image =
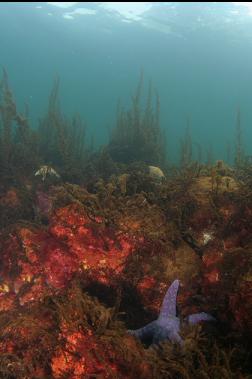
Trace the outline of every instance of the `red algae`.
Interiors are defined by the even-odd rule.
[[[154,208],[157,225],[148,221],[146,208],[131,209],[128,215],[126,207],[124,223],[122,216],[115,217],[113,223],[104,222],[105,216],[90,217],[87,209],[78,202],[55,208],[51,197],[39,194],[41,203],[39,212],[47,217],[47,224],[14,224],[7,233],[0,235],[2,258],[0,269],[0,311],[14,322],[0,334],[0,347],[14,355],[21,354],[24,369],[28,370],[30,377],[45,378],[49,373],[54,378],[81,379],[85,377],[120,378],[153,378],[153,371],[146,358],[144,348],[135,340],[119,327],[109,329],[112,318],[111,307],[100,307],[94,297],[88,299],[83,296],[84,287],[94,292],[96,296],[108,304],[120,302],[130,305],[121,310],[125,314],[132,312],[131,305],[123,288],[130,288],[140,303],[143,321],[148,322],[150,316],[157,315],[168,286],[177,277],[182,285],[178,295],[178,310],[181,318],[200,311],[208,312],[227,324],[231,330],[252,335],[252,327],[250,318],[252,301],[251,290],[251,254],[249,248],[243,248],[249,239],[250,227],[246,221],[251,218],[247,209],[247,220],[239,219],[237,207],[228,208],[228,201],[218,213],[201,197],[201,210],[194,210],[189,220],[185,220],[192,244],[178,238],[179,233],[166,229],[162,211]],[[33,306],[45,309],[40,316],[34,316]],[[66,296],[74,282],[80,282],[79,287]],[[133,356],[138,357],[131,370],[129,359]],[[34,347],[42,343],[40,352]],[[18,373],[19,363],[13,366]],[[35,360],[31,374],[29,368]],[[44,363],[42,358],[43,354],[47,357]],[[117,300],[114,293],[120,293]],[[141,314],[136,316],[139,323]],[[201,250],[200,256],[195,246]],[[169,228],[176,227],[169,223]],[[54,199],[58,196],[55,190]],[[220,214],[223,218],[220,225]]]
[[[35,278],[40,280],[40,286],[44,283],[56,289],[61,289],[66,287],[76,273],[88,271],[93,273],[94,278],[104,280],[111,282],[111,278],[122,273],[125,266],[127,257],[134,251],[135,241],[125,235],[113,231],[105,227],[101,230],[99,225],[98,233],[94,233],[94,227],[86,216],[73,205],[59,210],[54,217],[50,225],[48,232],[34,228],[18,228],[7,241],[3,241],[4,255],[4,262],[1,268],[1,274],[6,284],[10,285],[14,292],[18,294],[26,283],[32,283],[31,288],[35,288],[33,282]],[[37,296],[42,296],[41,290]],[[29,297],[26,293],[26,302]],[[34,298],[31,294],[30,299]]]
[[[83,211],[79,213],[75,205],[61,209],[57,212],[50,225],[50,233],[66,245],[71,256],[77,257],[78,262],[83,270],[94,271],[94,276],[97,269],[103,275],[109,276],[119,274],[123,271],[127,257],[131,254],[135,246],[135,242],[132,238],[115,231],[110,228],[99,225],[101,224],[93,225]]]
[[[17,190],[14,188],[8,189],[7,192],[3,195],[0,197],[0,205],[7,207],[10,207],[15,208],[21,205],[21,202],[18,196]]]
[[[97,340],[93,335],[91,330],[84,332],[70,332],[66,330],[60,334],[59,338],[64,340],[64,347],[53,355],[51,365],[53,376],[56,378],[60,378],[64,375],[69,374],[68,378],[75,379],[81,379],[85,376],[90,376],[99,375],[106,378],[120,377],[116,364],[114,364],[105,358],[102,343],[99,344]],[[108,345],[106,350],[109,350]]]

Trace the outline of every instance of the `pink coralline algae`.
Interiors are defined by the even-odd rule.
[[[136,241],[129,237],[109,228],[91,223],[87,216],[74,205],[59,209],[51,219],[50,224],[47,231],[42,228],[16,227],[6,240],[4,236],[1,241],[1,247],[3,252],[2,263],[0,271],[1,277],[6,286],[4,297],[9,297],[10,293],[14,293],[26,301],[34,299],[33,291],[37,289],[36,299],[40,298],[47,287],[54,289],[60,289],[65,288],[74,276],[81,273],[91,275],[93,279],[110,285],[115,277],[123,272],[128,256],[133,253]]]

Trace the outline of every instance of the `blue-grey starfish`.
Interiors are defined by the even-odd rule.
[[[167,291],[162,304],[159,316],[156,320],[139,329],[135,330],[128,330],[129,333],[137,337],[141,340],[152,339],[152,344],[157,344],[167,339],[178,344],[182,345],[183,341],[179,334],[180,328],[180,319],[176,315],[176,302],[177,294],[179,286],[179,280],[175,280],[170,286]],[[186,321],[190,324],[196,324],[202,321],[214,321],[215,318],[204,312],[189,315]]]

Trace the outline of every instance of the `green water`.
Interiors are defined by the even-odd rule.
[[[6,68],[19,110],[28,102],[33,127],[36,128],[38,119],[45,113],[49,93],[55,76],[59,74],[61,81],[61,105],[66,114],[80,113],[87,122],[89,135],[94,135],[96,145],[106,144],[108,140],[108,130],[114,127],[116,106],[119,98],[127,106],[136,87],[141,69],[143,69],[146,83],[151,79],[153,85],[159,92],[161,104],[161,127],[166,129],[168,141],[168,156],[171,161],[177,161],[179,152],[179,141],[185,130],[187,117],[189,117],[192,137],[195,145],[201,144],[204,152],[212,145],[215,158],[226,159],[226,145],[229,143],[233,149],[236,112],[240,108],[245,149],[247,154],[252,154],[250,143],[252,135],[252,8],[249,3],[149,3],[68,3],[21,3],[0,3],[0,64]]]

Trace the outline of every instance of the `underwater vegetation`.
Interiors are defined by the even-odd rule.
[[[192,162],[192,141],[191,136],[189,123],[189,119],[187,119],[187,126],[185,132],[185,134],[183,138],[181,138],[180,145],[181,143],[180,150],[180,164],[181,168],[185,168],[189,166]]]
[[[181,144],[181,164],[178,168],[167,165],[164,145],[160,144],[161,132],[158,120],[159,104],[153,109],[151,91],[147,97],[147,104],[141,112],[141,78],[130,111],[120,111],[122,123],[117,124],[108,145],[94,152],[87,144],[85,123],[79,118],[70,120],[63,115],[58,102],[59,80],[55,82],[49,101],[48,110],[38,129],[29,127],[28,112],[18,113],[8,82],[7,75],[4,71],[1,87],[0,111],[1,117],[0,173],[1,177],[0,198],[0,377],[7,379],[70,379],[119,378],[168,379],[211,378],[252,379],[252,195],[251,191],[252,175],[251,163],[245,156],[242,144],[241,122],[237,119],[236,164],[208,160],[204,163],[193,155],[191,134],[188,127]],[[149,324],[158,318],[165,294],[178,285],[178,279],[181,286],[172,307],[176,323],[184,319],[193,321],[192,315],[211,315],[217,321],[200,323],[180,323],[179,334],[184,343],[180,345],[172,337],[153,345],[146,341],[142,341],[127,332]],[[137,136],[143,149],[134,150],[134,140]]]
[[[15,177],[17,181],[20,171],[32,172],[39,162],[38,157],[38,143],[36,134],[30,127],[28,120],[28,108],[25,109],[24,113],[19,113],[17,110],[13,95],[9,86],[7,73],[3,69],[3,77],[0,83],[0,162],[0,167],[1,179]]]
[[[56,167],[62,176],[67,180],[72,180],[75,175],[75,180],[81,176],[84,165],[88,158],[90,152],[90,148],[86,146],[86,141],[85,136],[86,128],[85,124],[78,115],[69,120],[61,113],[58,95],[59,89],[59,78],[56,79],[50,95],[47,113],[39,123],[38,129],[33,128],[29,125],[28,112],[27,108],[24,113],[18,113],[14,98],[9,86],[7,73],[4,69],[1,85],[0,109],[1,119],[1,136],[0,140],[1,146],[0,164],[1,174],[16,180],[21,176],[20,171],[31,176],[39,165],[46,164]]]
[[[132,103],[131,108],[127,111],[122,108],[119,103],[117,114],[117,119],[116,126],[112,132],[108,146],[108,150],[111,156],[116,162],[129,163],[136,161],[142,161],[149,165],[161,166],[166,163],[166,141],[164,133],[160,126],[159,120],[160,102],[158,94],[155,94],[155,103],[153,99],[153,89],[150,82],[145,107],[142,103],[143,79],[143,73],[142,73],[135,93],[132,97]]]
[[[47,113],[44,118],[40,121],[38,131],[39,149],[39,153],[43,159],[43,163],[50,165],[59,169],[60,174],[67,180],[75,180],[82,175],[82,171],[90,152],[86,144],[86,124],[82,121],[80,116],[76,115],[72,120],[68,120],[62,113],[59,102],[59,78],[57,78],[54,84],[50,95]]]

